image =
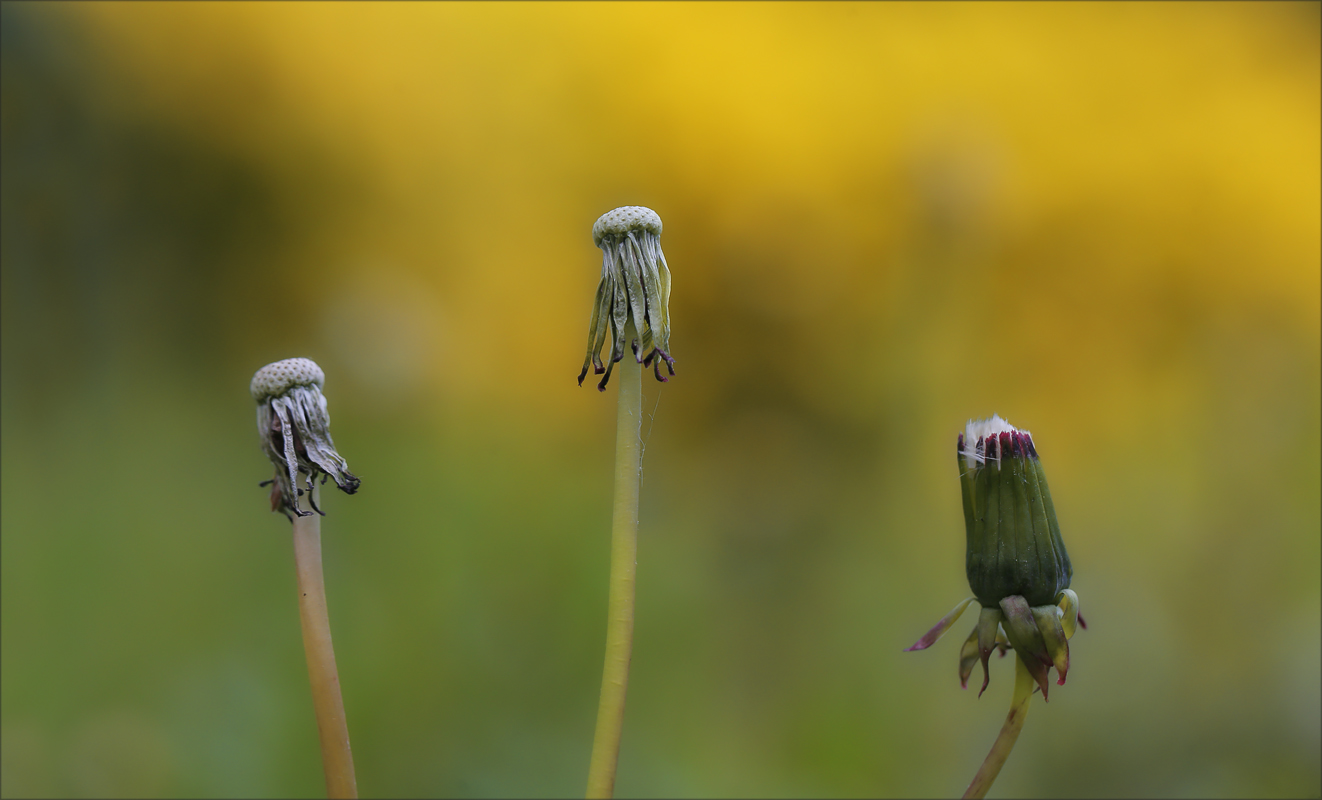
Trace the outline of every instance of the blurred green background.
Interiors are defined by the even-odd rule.
[[[327,495],[323,529],[330,610],[361,789],[365,796],[582,796],[600,682],[608,560],[615,393],[575,387],[600,260],[589,226],[610,207],[645,204],[664,218],[678,378],[647,384],[635,653],[617,790],[621,796],[950,796],[963,790],[999,729],[1013,682],[1009,662],[995,662],[987,695],[959,689],[955,662],[969,618],[929,652],[900,652],[967,593],[954,438],[967,419],[998,413],[1033,432],[1048,474],[1090,629],[1074,639],[1069,683],[1037,701],[994,796],[1318,796],[1322,791],[1320,428],[1319,4],[148,4],[3,3],[3,236],[1,793],[7,796],[317,796],[324,792],[296,607],[288,522],[269,512],[248,379],[268,361],[306,355],[324,366],[336,443],[364,484],[358,496]]]

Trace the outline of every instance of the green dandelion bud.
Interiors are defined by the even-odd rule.
[[[595,374],[605,374],[597,388],[604,391],[614,365],[624,356],[628,329],[637,332],[641,339],[630,343],[637,363],[653,367],[656,379],[665,382],[660,370],[663,360],[670,375],[674,375],[674,361],[669,354],[669,316],[670,274],[659,240],[662,230],[661,218],[649,208],[626,205],[603,214],[595,223],[592,231],[594,243],[603,250],[603,269],[590,320],[587,355],[578,380],[580,387],[591,365]],[[600,356],[601,348],[608,340],[611,344],[610,360],[603,366]]]
[[[340,489],[349,494],[356,492],[361,480],[348,470],[347,463],[336,451],[330,435],[326,400],[320,389],[324,386],[324,373],[315,362],[304,358],[292,358],[269,364],[257,371],[250,384],[250,391],[257,404],[257,422],[263,450],[276,467],[274,480],[262,482],[262,486],[271,485],[271,508],[288,516],[307,516],[313,513],[300,510],[297,500],[306,491],[298,486],[298,475],[306,475],[309,505],[318,514],[323,514],[313,501],[312,482],[321,474],[323,485],[329,476]]]
[[[1021,595],[1034,607],[1049,604],[1070,583],[1072,567],[1059,532],[1050,493],[1029,432],[1015,429],[996,415],[990,420],[969,424],[965,435],[958,437],[958,454],[967,534],[966,569],[970,587],[983,607],[994,607],[1005,597]]]
[[[959,672],[964,687],[977,659],[984,665],[983,691],[989,683],[988,659],[992,651],[1014,649],[1047,699],[1049,670],[1055,667],[1059,684],[1064,685],[1069,665],[1068,640],[1081,620],[1077,611],[1077,596],[1069,588],[1073,568],[1062,540],[1048,486],[1030,432],[1016,429],[997,415],[988,420],[970,422],[956,442],[966,530],[966,574],[974,596],[965,600],[908,650],[926,649],[944,634],[970,604],[976,601],[982,608],[978,624],[961,649]]]
[[[965,793],[966,798],[983,798],[1003,765],[1020,733],[1033,691],[1039,690],[1047,700],[1050,668],[1056,668],[1059,686],[1064,684],[1069,667],[1069,641],[1077,627],[1087,627],[1078,613],[1078,597],[1069,587],[1073,568],[1060,536],[1052,500],[1031,435],[994,415],[990,420],[970,421],[956,444],[966,530],[966,574],[974,596],[965,599],[906,651],[926,649],[936,642],[975,601],[981,606],[978,622],[960,650],[959,677],[964,688],[976,662],[982,662],[984,677],[979,697],[989,684],[988,658],[994,650],[1004,656],[1011,647],[1016,653],[1016,682],[1009,715],[993,747]]]

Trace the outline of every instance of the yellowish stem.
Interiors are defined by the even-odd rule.
[[[641,390],[641,366],[627,353],[617,365],[618,394],[614,500],[606,644],[602,686],[587,785],[586,798],[610,798],[613,794],[622,729],[631,652],[634,618],[640,454]],[[627,340],[635,335],[631,324],[625,336]]]
[[[1019,736],[1026,716],[1034,685],[1033,679],[1019,657],[1015,653],[1016,675],[1015,686],[1010,709],[1005,722],[989,753],[963,796],[966,800],[972,798],[983,798],[998,775]]]
[[[298,583],[300,618],[318,729],[328,798],[357,798],[357,787],[345,715],[329,625],[323,577],[320,534],[320,516],[314,512],[311,516],[295,517],[293,524],[293,540]]]

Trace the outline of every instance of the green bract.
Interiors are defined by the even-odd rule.
[[[963,434],[958,438],[958,457],[967,536],[966,571],[971,590],[984,607],[996,607],[1005,596],[1021,595],[1033,606],[1049,604],[1069,585],[1073,569],[1061,538],[1049,489],[1029,432],[1015,430],[997,416],[986,426],[997,429],[981,431],[971,424],[967,441]]]

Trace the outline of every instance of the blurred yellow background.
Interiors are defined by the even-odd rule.
[[[1089,630],[1075,637],[1069,683],[1035,706],[994,796],[1320,796],[1322,621],[1319,4],[1280,4],[420,4],[3,4],[3,10],[2,346],[0,793],[6,796],[317,796],[324,790],[298,624],[287,522],[268,510],[248,379],[268,361],[305,355],[324,366],[336,441],[364,488],[324,499],[328,601],[363,796],[576,796],[584,789],[604,638],[614,396],[575,386],[601,261],[589,228],[609,208],[645,204],[664,218],[677,378],[647,384],[636,641],[617,791],[620,796],[949,796],[963,790],[1001,725],[1013,681],[1009,662],[995,662],[987,695],[959,689],[955,663],[965,624],[928,652],[900,653],[968,592],[954,442],[966,419],[998,413],[1033,432],[1049,478]]]

